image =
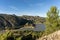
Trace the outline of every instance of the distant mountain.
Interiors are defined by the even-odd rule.
[[[36,24],[40,23],[44,23],[45,21],[45,17],[36,16],[32,16],[25,15],[21,16],[21,17],[28,20],[33,20],[35,24],[38,23]]]
[[[30,24],[34,24],[36,21],[38,23],[37,21],[41,22],[40,23],[45,22],[45,18],[44,18],[37,16],[17,16],[13,14],[13,15],[1,14],[0,15],[0,29],[11,28],[16,28],[25,27],[23,26],[27,23]]]

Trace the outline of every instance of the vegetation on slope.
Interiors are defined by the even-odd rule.
[[[0,34],[0,40],[35,40],[40,37],[41,34],[42,36],[42,33],[38,32],[34,31],[36,32],[32,31],[27,31],[29,30],[23,31],[13,31],[7,30],[9,31],[4,32],[6,33]]]
[[[28,23],[28,27],[31,23],[33,27],[33,24],[35,24],[35,20],[37,20],[37,19],[40,20],[45,19],[43,18],[41,19],[41,17],[38,17],[36,18],[32,16],[22,16],[10,15],[4,14],[0,14],[0,29],[11,29],[24,27],[25,24]],[[43,20],[42,22],[44,22]],[[39,23],[41,23],[40,21]],[[34,19],[34,20],[33,21],[33,19]],[[36,22],[37,22],[38,21],[36,21]]]

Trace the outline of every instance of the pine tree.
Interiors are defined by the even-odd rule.
[[[57,7],[54,6],[53,5],[47,13],[46,23],[46,27],[47,27],[49,31],[54,31],[59,28],[59,13]]]

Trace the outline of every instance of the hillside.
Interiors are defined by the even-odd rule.
[[[17,28],[24,27],[24,26],[27,22],[29,25],[28,26],[31,24],[35,24],[39,22],[37,22],[39,19],[40,22],[38,23],[41,23],[45,21],[46,20],[43,21],[44,18],[40,17],[36,16],[38,17],[30,16],[17,16],[13,14],[13,15],[1,14],[0,15],[0,29],[11,28]]]
[[[21,17],[28,20],[33,20],[35,24],[42,23],[46,22],[45,21],[45,17],[36,16],[32,16],[25,15],[21,16]]]

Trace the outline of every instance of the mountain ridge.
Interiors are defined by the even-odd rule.
[[[45,19],[38,16],[34,17],[36,16],[16,16],[15,14],[11,15],[5,14],[0,14],[0,29],[3,28],[1,29],[10,28],[16,28],[14,27],[18,28],[23,27],[27,22],[29,24],[28,27],[31,23],[33,27],[33,24],[39,23],[37,22],[41,23],[45,22]],[[44,19],[44,20],[43,21],[43,19]],[[36,22],[37,23],[35,23],[35,22]]]

